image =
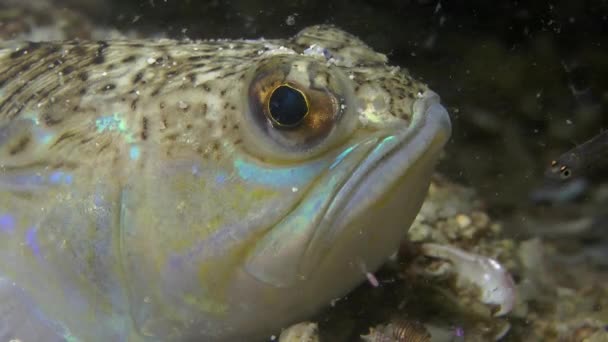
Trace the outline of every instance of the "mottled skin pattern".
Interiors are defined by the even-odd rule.
[[[433,166],[450,130],[447,115],[432,92],[398,68],[386,65],[386,56],[375,52],[353,36],[332,27],[310,27],[290,40],[176,42],[172,41],[134,41],[35,43],[9,41],[0,43],[0,295],[0,339],[31,341],[244,341],[266,336],[295,320],[304,318],[351,289],[393,253],[424,198]],[[310,124],[289,130],[273,126],[263,112],[263,99],[275,82],[296,84],[311,97]]]

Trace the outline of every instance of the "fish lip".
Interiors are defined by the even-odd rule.
[[[451,135],[451,123],[447,111],[440,103],[439,96],[431,90],[427,90],[413,103],[413,116],[410,124],[406,130],[402,126],[386,136],[367,154],[360,166],[356,168],[351,176],[336,193],[325,213],[321,223],[309,243],[300,268],[302,274],[311,274],[325,253],[319,253],[319,247],[328,251],[339,232],[343,230],[344,222],[348,223],[351,216],[347,209],[363,190],[369,190],[370,186],[379,182],[375,179],[378,173],[386,169],[400,170],[399,175],[386,184],[394,184],[427,153],[438,154]],[[370,196],[375,199],[385,192],[384,186],[381,191]],[[361,207],[365,207],[373,200],[367,200]],[[401,161],[397,159],[409,156]],[[382,146],[383,142],[390,146]]]
[[[342,215],[346,206],[364,186],[365,181],[369,181],[377,175],[378,169],[388,166],[402,170],[401,175],[412,166],[426,153],[439,153],[451,135],[451,125],[448,113],[440,103],[439,95],[428,89],[414,104],[413,118],[410,126],[406,129],[399,128],[379,141],[385,141],[395,138],[393,145],[386,148],[380,148],[381,142],[370,152],[359,167],[354,171],[353,175],[342,187],[335,196],[330,207],[335,207],[340,210]],[[409,155],[410,157],[407,162],[397,163],[392,159],[398,155]],[[396,177],[391,183],[397,182],[400,177]],[[331,220],[335,223],[340,217]],[[328,209],[326,215],[332,214]]]

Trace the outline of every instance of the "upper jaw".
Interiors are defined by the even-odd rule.
[[[382,197],[393,186],[403,178],[408,176],[408,171],[417,168],[423,168],[427,172],[422,172],[422,176],[428,179],[414,180],[414,183],[423,183],[428,181],[440,153],[451,134],[451,125],[448,113],[440,103],[438,95],[428,89],[413,105],[414,114],[411,124],[406,128],[399,128],[381,139],[338,191],[325,213],[323,220],[317,229],[307,248],[306,254],[303,258],[300,270],[301,274],[311,274],[326,250],[330,249],[337,239],[337,235],[347,228],[352,221]],[[421,172],[411,172],[419,176]],[[404,232],[408,227],[402,227]],[[404,221],[403,225],[410,224]]]

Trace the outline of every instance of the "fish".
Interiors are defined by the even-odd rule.
[[[190,40],[140,39],[106,41],[0,42],[0,340],[54,341],[256,341],[317,312],[334,300],[347,294],[397,250],[426,195],[433,170],[451,132],[450,119],[437,94],[355,36],[329,25],[307,27],[289,39]]]
[[[564,203],[579,199],[586,193],[593,184],[600,184],[608,180],[606,176],[608,173],[608,130],[604,130],[583,143],[562,154],[558,158],[551,161],[549,167],[545,170],[541,186],[531,192],[531,200],[538,203]]]

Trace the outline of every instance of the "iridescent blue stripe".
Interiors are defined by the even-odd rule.
[[[33,226],[33,227],[29,228],[26,233],[26,244],[32,251],[35,256],[39,257],[41,256],[40,249],[37,238],[37,227]]]
[[[16,223],[15,219],[12,215],[8,214],[4,214],[0,215],[0,231],[7,233],[10,233],[14,231]]]
[[[319,169],[324,167],[328,163],[324,159],[300,166],[280,168],[268,168],[246,160],[239,158],[234,161],[234,165],[240,178],[249,183],[282,188],[285,187],[299,187],[309,183],[314,177],[318,176]]]

